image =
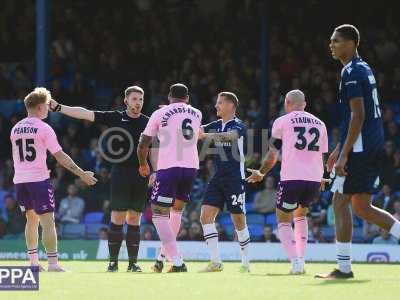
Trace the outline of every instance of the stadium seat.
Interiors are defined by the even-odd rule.
[[[62,228],[62,238],[67,239],[81,239],[85,237],[85,235],[86,229],[84,224],[65,224]]]
[[[353,227],[363,227],[363,219],[359,218],[357,215],[353,214]]]
[[[227,237],[230,239],[233,239],[234,235],[234,230],[235,232],[234,225],[232,223],[231,224],[227,224],[223,225],[221,223],[221,225],[223,228]]]
[[[256,241],[257,241],[261,240],[262,236],[263,236],[264,226],[259,224],[249,224],[248,227],[250,233],[251,239],[251,240]]]
[[[218,218],[217,222],[221,224],[222,226],[228,224],[232,224],[232,223],[231,219],[230,214],[226,213],[221,213]]]
[[[276,214],[274,213],[270,213],[265,216],[265,224],[271,225],[274,228],[276,228],[277,224]]]
[[[144,214],[143,215],[142,213],[141,218],[140,224],[147,224],[148,223],[146,218]]]
[[[102,212],[89,212],[91,213],[87,213],[84,217],[84,223],[87,224],[91,224],[102,223],[103,221],[104,213]]]
[[[245,205],[246,211],[247,213],[251,213],[255,212],[254,207],[253,202],[246,202]]]
[[[364,241],[363,232],[363,228],[361,227],[354,227],[353,230],[353,236],[352,241],[355,243],[363,243]]]
[[[94,224],[94,223],[92,224],[87,224],[86,227],[86,238],[89,239],[94,240],[92,239],[97,239],[99,238],[99,234],[98,234],[100,229],[103,228],[107,228],[107,225],[100,223]]]
[[[248,225],[249,224],[256,224],[264,226],[265,222],[265,216],[262,214],[258,214],[252,213],[254,214],[248,214],[246,217]]]
[[[332,226],[323,226],[321,229],[321,233],[324,238],[329,241],[329,240],[333,240],[335,237],[335,228]]]

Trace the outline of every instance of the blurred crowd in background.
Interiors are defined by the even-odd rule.
[[[329,131],[331,151],[338,141],[340,116],[337,101],[337,92],[341,66],[330,57],[328,46],[333,27],[328,16],[317,13],[323,9],[317,1],[307,0],[300,6],[289,8],[290,1],[277,1],[269,6],[274,13],[268,14],[268,43],[269,69],[267,82],[261,82],[261,32],[260,1],[227,1],[221,10],[207,11],[198,5],[198,1],[122,1],[117,6],[109,1],[92,9],[92,1],[53,1],[51,10],[50,75],[48,86],[54,99],[64,104],[99,110],[124,109],[123,91],[127,86],[137,84],[145,89],[144,113],[149,115],[161,104],[166,104],[169,85],[178,81],[189,85],[191,104],[202,110],[205,124],[216,119],[214,105],[218,92],[225,90],[235,92],[241,101],[238,115],[249,128],[270,128],[274,120],[283,113],[284,94],[291,89],[299,88],[305,92],[307,100],[307,110],[315,114],[325,122]],[[0,115],[0,237],[11,239],[24,237],[25,220],[16,202],[12,183],[13,169],[9,136],[11,127],[26,115],[20,100],[35,86],[35,3],[31,0],[6,1],[0,13]],[[55,129],[63,149],[82,167],[96,172],[99,182],[93,188],[89,188],[50,158],[48,163],[56,192],[57,208],[56,217],[60,238],[107,238],[107,225],[110,219],[109,197],[110,193],[110,165],[98,152],[98,137],[108,128],[88,122],[80,122],[52,113],[48,120]],[[360,54],[373,68],[377,81],[386,138],[384,167],[373,200],[374,204],[400,218],[400,78],[399,51],[400,31],[392,12],[387,11],[381,27],[370,25],[367,11],[355,17],[354,24],[359,27],[361,34]],[[247,219],[253,241],[277,242],[275,216],[276,186],[279,179],[279,163],[261,184],[248,186],[246,198]],[[202,230],[199,221],[200,205],[208,181],[214,173],[212,158],[206,158],[202,163],[193,188],[191,204],[186,208],[181,229],[178,235],[178,240],[203,240]],[[334,241],[332,194],[325,190],[311,206],[309,216],[310,242],[330,242]],[[387,232],[354,217],[354,242],[397,243]],[[220,240],[235,240],[235,234],[228,215],[223,212],[217,220]],[[147,240],[157,239],[151,220],[151,213],[147,208],[142,218],[142,239]],[[266,118],[260,120],[260,85],[268,85],[268,105]],[[254,168],[261,166],[262,153],[257,150],[246,157],[246,166]],[[89,230],[97,234],[86,235]]]

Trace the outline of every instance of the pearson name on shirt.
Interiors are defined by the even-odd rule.
[[[32,127],[19,127],[15,128],[13,133],[16,134],[21,134],[32,133],[37,134],[38,130],[38,128]]]

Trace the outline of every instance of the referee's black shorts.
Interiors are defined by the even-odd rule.
[[[111,210],[118,211],[122,211],[133,210],[137,212],[143,212],[148,200],[148,179],[142,177],[134,166],[117,165],[112,167],[111,176]]]

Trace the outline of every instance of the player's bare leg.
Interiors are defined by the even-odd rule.
[[[400,239],[400,222],[387,212],[372,205],[371,202],[372,198],[371,194],[363,193],[358,194],[354,194],[351,199],[353,209],[355,213],[361,218],[365,220],[369,223],[374,224],[384,229],[398,239]]]
[[[201,272],[218,272],[223,270],[223,267],[218,246],[218,234],[215,223],[215,219],[218,214],[220,210],[218,207],[207,205],[202,205],[201,209],[201,213],[200,220],[202,225],[204,238],[206,242],[210,255],[210,262],[206,268]]]
[[[111,213],[111,222],[108,235],[109,259],[109,265],[107,271],[110,272],[118,272],[118,258],[121,246],[123,239],[123,225],[125,222],[127,215],[127,211],[117,211],[113,210]]]
[[[334,210],[335,220],[336,237],[337,257],[338,268],[327,274],[317,274],[316,277],[318,278],[333,279],[345,279],[354,277],[353,273],[351,270],[351,252],[352,230],[353,226],[352,221],[352,214],[350,206],[351,195],[342,194],[338,192],[335,192],[332,201]]]
[[[293,212],[294,230],[294,234],[296,245],[296,250],[298,262],[298,272],[304,275],[305,271],[305,255],[308,239],[308,224],[307,217],[308,209],[300,206]]]
[[[173,207],[171,209],[170,214],[170,218],[169,220],[171,228],[176,238],[179,232],[181,224],[181,220],[183,211],[186,205],[185,201],[179,199],[175,199]],[[165,249],[161,246],[160,251],[160,252],[156,261],[153,267],[152,268],[153,271],[157,273],[161,273],[163,269],[166,256],[165,253]]]
[[[165,207],[155,204],[151,205],[153,215],[152,219],[157,231],[162,244],[162,246],[165,250],[166,255],[169,260],[173,261],[173,265],[168,272],[187,272],[186,265],[185,265],[181,256],[178,251],[176,240],[176,237],[173,232],[169,221],[170,209],[169,207]]]
[[[242,264],[239,272],[246,273],[250,272],[249,245],[250,247],[250,236],[246,222],[246,219],[245,214],[241,213],[235,214],[231,213],[231,218],[235,228],[240,246],[241,252],[241,260]]]
[[[294,233],[292,226],[293,216],[293,212],[286,212],[281,210],[277,208],[276,212],[278,223],[278,228],[279,238],[287,254],[292,266],[291,270],[291,274],[297,275],[298,274],[302,274],[301,270],[299,270],[299,263],[297,255],[296,243]]]
[[[40,223],[42,227],[42,242],[46,250],[48,259],[48,272],[62,272],[66,271],[58,264],[57,237],[55,225],[54,214],[53,212],[49,212],[39,215]]]
[[[141,213],[133,210],[128,210],[126,214],[126,222],[128,225],[126,236],[126,245],[129,259],[129,263],[127,271],[130,272],[142,272],[141,268],[137,264],[137,258],[139,249],[140,241],[140,225]]]
[[[27,210],[25,214],[27,222],[26,221],[25,231],[26,243],[28,251],[28,254],[31,266],[38,266],[40,271],[44,271],[44,268],[39,264],[38,247],[38,237],[39,239],[38,229],[40,220],[38,215],[32,210]]]

